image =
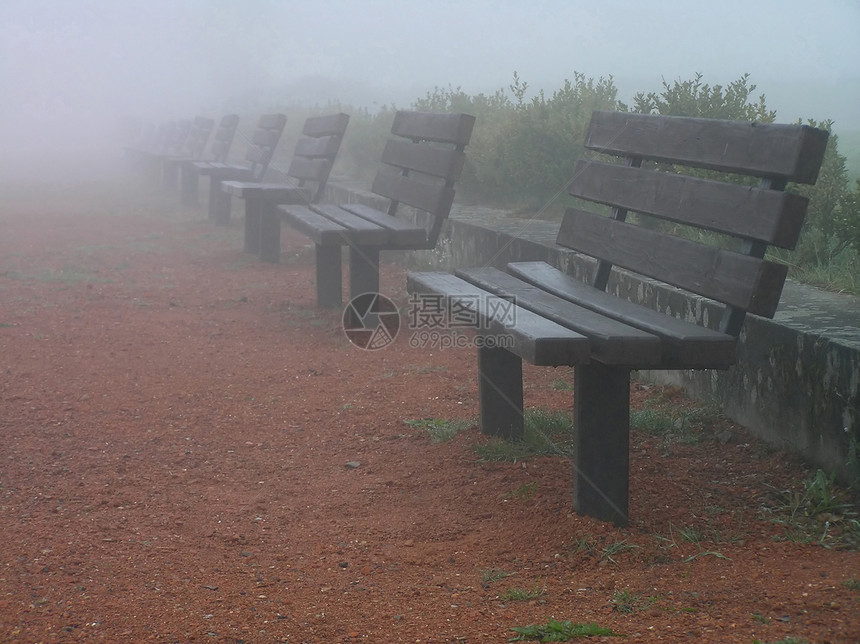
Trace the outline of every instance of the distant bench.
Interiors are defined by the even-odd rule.
[[[780,125],[621,113],[595,112],[584,145],[588,151],[621,158],[621,163],[588,158],[578,161],[569,187],[572,196],[608,207],[608,217],[572,207],[565,212],[556,243],[597,259],[588,285],[543,262],[509,263],[506,271],[485,267],[460,270],[455,273],[409,273],[408,289],[419,302],[421,295],[445,299],[445,314],[464,310],[475,316],[480,333],[493,342],[478,343],[480,423],[483,433],[517,439],[523,434],[522,360],[541,366],[574,366],[574,432],[575,509],[580,513],[622,525],[628,522],[629,455],[629,383],[631,370],[725,369],[734,364],[737,339],[747,312],[772,318],[781,294],[787,267],[762,259],[769,244],[792,249],[798,238],[809,200],[784,190],[788,182],[815,183],[828,139],[828,132],[801,125]],[[613,265],[724,304],[724,312],[717,329],[706,328],[639,305],[606,292]],[[703,179],[703,169],[742,175],[758,180],[758,184],[729,182],[724,175]],[[699,231],[695,241],[676,235],[681,225]]]
[[[223,115],[214,129],[208,149],[203,153],[211,133],[198,132],[195,136],[196,142],[191,148],[186,155],[168,157],[164,159],[162,174],[162,186],[172,190],[180,181],[180,197],[183,205],[196,206],[198,201],[198,174],[189,172],[182,173],[183,166],[203,161],[206,162],[225,163],[228,157],[239,121],[238,115],[234,114]],[[212,121],[208,130],[214,128],[214,121]]]
[[[221,182],[232,180],[251,182],[258,182],[263,180],[286,123],[286,116],[282,114],[268,114],[260,117],[256,128],[252,135],[242,164],[227,163],[226,161],[195,161],[181,165],[181,178],[184,195],[196,194],[200,175],[210,177],[208,209],[209,219],[216,223],[224,225],[229,223],[231,202],[229,194],[222,191]]]
[[[340,306],[342,297],[341,249],[345,246],[350,250],[350,297],[379,290],[379,260],[381,251],[429,249],[435,247],[443,222],[450,212],[455,192],[454,186],[461,173],[465,159],[464,150],[470,139],[475,120],[471,115],[397,111],[391,131],[393,138],[388,141],[381,158],[382,166],[372,183],[372,192],[390,201],[386,212],[360,204],[324,205],[279,205],[275,211],[278,219],[306,235],[315,243],[317,298],[319,306]],[[414,220],[400,214],[404,206],[415,208]]]
[[[274,207],[280,204],[301,204],[305,205],[318,203],[324,191],[349,122],[349,115],[342,113],[307,118],[304,124],[301,137],[296,144],[293,158],[286,173],[286,179],[289,183],[270,183],[239,181],[222,181],[221,188],[226,194],[245,200],[244,235],[244,252],[257,254],[265,261],[277,263],[280,258],[280,214]]]

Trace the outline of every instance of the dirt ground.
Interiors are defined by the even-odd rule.
[[[556,620],[598,624],[625,638],[595,637],[588,641],[655,642],[860,641],[860,554],[831,539],[843,515],[807,537],[784,522],[812,472],[795,457],[768,448],[725,420],[703,420],[690,439],[637,430],[632,437],[631,526],[623,530],[573,513],[571,464],[562,457],[544,457],[515,462],[483,462],[474,448],[487,442],[473,423],[449,441],[433,442],[418,420],[472,420],[477,416],[475,351],[410,349],[406,331],[384,350],[363,351],[350,344],[341,327],[341,312],[315,308],[312,247],[300,235],[284,235],[282,265],[265,264],[241,252],[241,224],[213,227],[200,210],[180,210],[176,198],[134,185],[120,183],[3,191],[0,217],[0,642],[507,642],[520,627]],[[545,410],[571,409],[568,369],[526,369],[526,405]],[[631,388],[635,409],[666,400],[681,408],[691,405],[678,392],[637,382]],[[406,301],[403,269],[385,266],[382,291],[397,301]]]

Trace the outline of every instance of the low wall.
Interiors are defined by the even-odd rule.
[[[787,281],[779,308],[773,320],[748,315],[740,336],[737,365],[727,370],[647,372],[649,379],[683,386],[692,396],[719,403],[725,414],[774,446],[799,453],[809,461],[847,482],[858,475],[860,443],[860,298],[830,293]],[[501,268],[510,261],[543,260],[581,279],[588,274],[594,261],[554,244],[558,223],[514,218],[504,211],[478,207],[456,206],[434,250],[386,256],[414,268],[451,271],[459,267],[489,265]],[[714,327],[720,319],[720,311],[710,303],[659,284],[614,270],[615,277],[609,288],[618,295],[679,317]],[[341,184],[332,187],[332,200],[373,202],[374,197]]]

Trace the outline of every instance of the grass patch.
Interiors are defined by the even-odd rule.
[[[545,586],[537,586],[532,589],[526,589],[515,587],[505,591],[498,596],[500,600],[507,601],[529,601],[537,599],[545,594]]]
[[[849,579],[842,582],[842,585],[849,590],[860,591],[860,581],[857,577],[853,577]]]
[[[642,597],[641,595],[624,590],[624,591],[615,592],[611,601],[613,611],[623,614],[631,614],[638,611],[649,610],[656,600],[654,597]]]
[[[546,624],[535,624],[527,626],[515,627],[510,629],[518,635],[508,641],[563,642],[578,638],[601,636],[620,636],[607,628],[601,627],[595,623],[574,623],[570,621],[560,621],[550,618]]]
[[[526,410],[524,421],[524,433],[522,439],[510,441],[496,438],[489,440],[487,443],[473,447],[482,461],[487,462],[497,461],[518,462],[530,458],[544,456],[559,456],[568,458],[572,457],[572,415],[565,412],[540,410]]]
[[[90,271],[73,267],[66,267],[56,270],[51,269],[33,273],[23,273],[15,271],[7,271],[1,276],[11,279],[15,279],[25,281],[70,283],[75,282],[110,283],[112,280],[101,277]]]
[[[694,526],[687,526],[679,527],[670,522],[669,527],[669,536],[655,535],[655,538],[659,541],[662,548],[667,549],[679,548],[679,541],[689,543],[695,546],[698,551],[687,557],[683,561],[687,563],[697,558],[707,556],[712,556],[720,559],[731,560],[718,551],[704,548],[703,543],[706,539],[706,535],[698,528]]]
[[[473,424],[473,421],[467,420],[456,420],[430,419],[404,420],[406,424],[424,431],[429,435],[431,442],[435,444],[449,441],[455,437],[459,432],[465,430]]]
[[[515,572],[510,572],[497,568],[489,568],[481,571],[481,584],[484,586],[497,582],[501,580],[515,575]]]
[[[576,554],[583,553],[596,558],[600,561],[606,561],[610,563],[617,563],[616,558],[622,553],[638,549],[638,545],[632,543],[628,543],[626,539],[606,543],[591,536],[580,532],[574,539],[573,545],[570,551]]]
[[[508,498],[517,498],[526,500],[530,500],[535,496],[538,486],[538,482],[530,482],[522,485],[514,489],[509,493]]]
[[[835,484],[835,477],[820,470],[803,482],[801,490],[778,490],[771,488],[761,512],[772,521],[784,527],[784,534],[779,538],[798,543],[814,543],[823,547],[860,549],[860,523],[856,506],[849,500],[849,495]]]
[[[710,412],[705,408],[693,408],[689,409],[673,405],[665,406],[655,406],[647,405],[642,410],[631,410],[630,421],[632,427],[648,435],[662,437],[665,443],[677,442],[689,445],[696,445],[701,443],[703,439],[702,425],[708,421]]]

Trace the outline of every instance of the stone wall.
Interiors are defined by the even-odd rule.
[[[724,413],[772,445],[802,454],[809,462],[839,476],[843,483],[858,475],[858,449],[860,445],[860,298],[828,293],[788,281],[774,320],[748,315],[740,337],[737,365],[727,370],[647,372],[645,378],[683,386],[693,396],[720,404]],[[558,223],[514,218],[506,212],[487,208],[456,206],[434,251],[389,254],[383,258],[401,262],[414,269],[451,271],[459,267],[485,265],[503,267],[510,261],[543,260],[581,279],[587,276],[594,261],[554,244]],[[615,277],[609,289],[619,295],[679,317],[714,327],[720,318],[720,311],[712,304],[656,283],[614,270]],[[374,202],[374,196],[339,184],[331,188],[332,200]]]

